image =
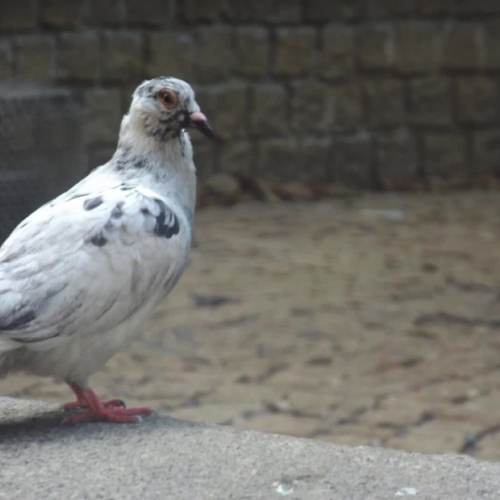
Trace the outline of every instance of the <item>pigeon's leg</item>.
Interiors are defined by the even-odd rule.
[[[88,405],[84,395],[83,389],[76,385],[68,382],[69,387],[72,389],[76,396],[77,400],[72,402],[67,403],[63,405],[63,411],[69,411],[87,407]],[[105,401],[101,401],[102,405],[107,408],[126,407],[126,405],[124,401],[120,399],[113,399]]]
[[[152,409],[145,407],[127,409],[121,406],[110,406],[106,407],[99,399],[95,393],[89,388],[84,388],[78,387],[78,392],[77,397],[81,397],[82,403],[89,409],[84,413],[76,415],[71,417],[71,423],[75,424],[88,419],[93,419],[112,422],[123,423],[139,422],[139,415],[149,415],[153,413]]]

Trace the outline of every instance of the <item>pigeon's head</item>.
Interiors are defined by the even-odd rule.
[[[131,119],[141,126],[147,135],[163,140],[179,136],[182,130],[186,128],[193,128],[198,130],[208,137],[214,139],[213,131],[195,99],[195,93],[189,84],[179,79],[168,77],[158,77],[144,82],[135,90],[129,114]]]

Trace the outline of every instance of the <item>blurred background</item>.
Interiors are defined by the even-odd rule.
[[[195,87],[200,105],[223,140],[219,145],[193,134],[199,178],[199,205],[191,263],[173,294],[149,322],[140,341],[110,361],[105,370],[94,377],[94,387],[102,397],[122,397],[130,404],[149,404],[168,411],[172,416],[350,444],[367,444],[429,452],[457,452],[500,460],[500,267],[499,263],[500,201],[497,192],[500,169],[500,1],[489,0],[0,0],[0,240],[4,239],[23,217],[110,158],[116,146],[119,123],[135,87],[144,79],[165,74],[185,79]],[[62,402],[71,398],[68,388],[48,381],[20,375],[0,381],[0,394]]]

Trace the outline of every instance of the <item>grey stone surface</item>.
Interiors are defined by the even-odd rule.
[[[322,85],[306,83],[301,83],[293,86],[291,103],[292,119],[292,125],[297,134],[302,134],[306,133],[315,136],[328,133],[331,127],[333,112],[332,114],[333,103],[332,94],[328,87]]]
[[[413,80],[410,84],[410,96],[409,100],[410,118],[413,124],[422,126],[449,127],[453,120],[452,102],[450,88],[450,80],[440,77],[431,77],[429,78],[418,78]]]
[[[73,91],[48,85],[39,85],[17,82],[3,82],[0,86],[0,241],[3,241],[19,222],[40,206],[62,192],[81,179],[86,173],[86,160],[82,138],[82,131],[84,123],[83,104],[79,94]]]
[[[320,68],[321,76],[329,80],[335,80],[347,77],[352,74],[355,66],[353,28],[345,26],[333,25],[325,28],[321,33],[323,46],[323,50],[321,55]]]
[[[102,62],[102,66],[103,78],[107,80],[120,80],[125,81],[143,77],[143,63],[142,59],[143,47],[143,36],[134,32],[121,32],[115,33],[109,32],[104,34],[103,39],[104,43],[103,47]]]
[[[259,137],[268,137],[281,136],[285,134],[288,126],[287,119],[287,107],[288,101],[286,91],[282,86],[274,84],[266,84],[264,85],[254,86],[250,95],[249,124],[249,128],[252,135]]]
[[[385,78],[383,79],[374,79],[365,83],[365,89],[367,104],[367,117],[370,127],[376,128],[397,127],[402,125],[405,120],[405,106],[404,87],[400,81],[395,79]]]
[[[405,74],[434,73],[439,67],[439,54],[437,41],[439,36],[438,28],[432,23],[413,22],[404,21],[395,24],[395,65],[398,72]]]
[[[269,31],[262,27],[247,27],[245,26],[238,29],[236,35],[236,47],[235,68],[236,74],[251,76],[257,76],[265,74],[268,66],[270,50],[269,43]]]
[[[464,77],[458,81],[457,89],[458,107],[458,121],[465,124],[474,124],[478,125],[492,123],[498,118],[498,111],[495,106],[491,106],[491,102],[497,102],[498,96],[498,91],[496,81],[488,78],[479,77],[469,78]]]
[[[23,78],[41,81],[51,80],[54,59],[55,41],[54,37],[44,35],[40,36],[34,36],[30,35],[28,36],[20,37],[16,39],[17,62],[17,75]]]
[[[93,145],[112,144],[116,147],[117,138],[117,134],[122,116],[120,112],[121,102],[121,97],[119,91],[112,89],[91,89],[84,92],[84,98],[86,114],[83,134],[84,138],[84,142],[88,145]]]
[[[225,16],[232,21],[247,23],[259,21],[263,19],[271,23],[295,23],[300,21],[300,13],[301,9],[299,0],[277,0],[270,2],[263,0],[242,1],[240,0],[229,0],[226,2]]]
[[[12,52],[12,44],[8,41],[0,41],[0,78],[10,77],[13,75]]]
[[[472,23],[464,23],[457,23],[444,33],[443,46],[443,65],[445,69],[466,70],[475,69],[481,66],[481,45],[477,27]]]
[[[233,62],[233,28],[225,26],[217,26],[213,27],[207,26],[203,26],[196,30],[197,45],[196,49],[197,53],[197,68],[196,81],[205,83],[214,82],[227,81]]]
[[[92,32],[76,32],[74,33],[66,33],[61,36],[58,43],[56,71],[56,75],[59,80],[66,80],[73,81],[77,80],[84,81],[92,81],[96,79],[99,59],[99,38],[97,34]]]
[[[461,456],[412,454],[367,447],[346,447],[270,434],[236,431],[228,427],[192,423],[163,416],[150,417],[135,425],[121,425],[89,423],[75,427],[63,425],[61,412],[53,405],[0,397],[0,498],[14,500],[78,498],[135,499],[227,499],[268,500],[283,498],[298,500],[361,499],[386,499],[405,496],[426,499],[497,499],[500,486],[500,464],[479,461]]]
[[[277,31],[277,41],[275,61],[273,72],[275,75],[285,77],[297,77],[309,75],[315,66],[315,54],[314,50],[316,41],[316,33],[311,27],[299,27],[297,28],[279,28]]]
[[[149,54],[146,67],[147,77],[155,77],[159,75],[174,75],[179,78],[191,79],[193,73],[194,51],[193,41],[191,35],[173,31],[169,32],[152,33],[147,40],[147,48]]]
[[[412,137],[406,133],[396,132],[398,133],[380,135],[375,142],[375,151],[381,185],[387,189],[411,189],[412,185],[417,185],[420,181],[418,174],[418,161],[416,144]]]
[[[167,25],[172,20],[173,14],[174,0],[150,0],[146,1],[140,0],[125,0],[125,4],[126,20],[129,24],[148,27],[159,27]]]
[[[84,20],[85,16],[85,3],[81,2],[62,0],[44,0],[41,4],[41,11],[40,16],[42,24],[49,27],[66,28],[80,26]],[[34,16],[36,20],[36,2],[31,1],[31,3],[35,3],[34,9],[35,13]],[[36,25],[36,21],[32,24]]]
[[[373,25],[366,25],[359,29],[356,34],[358,38],[357,44],[358,48],[357,55],[359,67],[365,70],[380,70],[390,68],[393,62],[393,54],[390,48],[393,44],[392,39],[392,31],[385,26]]]
[[[11,31],[22,29],[28,29],[35,28],[37,23],[37,4],[36,0],[19,0],[21,1],[9,2],[0,2],[0,30]]]

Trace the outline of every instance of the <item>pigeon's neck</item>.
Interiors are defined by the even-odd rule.
[[[179,135],[162,140],[147,135],[130,126],[125,117],[122,123],[117,150],[107,167],[125,181],[137,180],[144,186],[152,189],[161,195],[178,199],[181,204],[186,206],[190,211],[194,210],[196,182],[196,173],[193,161],[193,151],[189,136],[186,132],[182,131]]]

